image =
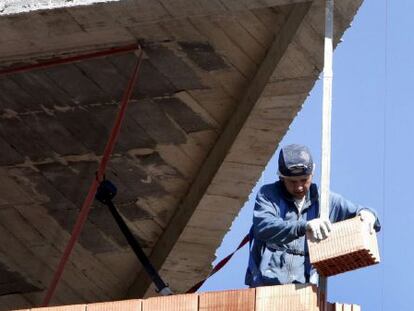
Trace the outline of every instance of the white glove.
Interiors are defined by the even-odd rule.
[[[329,220],[327,219],[316,218],[307,222],[306,229],[310,232],[311,232],[313,238],[317,240],[320,240],[325,239],[328,237],[331,230],[331,224]]]
[[[371,212],[367,210],[361,210],[359,214],[358,214],[361,218],[362,221],[368,225],[370,234],[372,234],[375,232],[374,227],[374,225],[376,221],[376,216]]]

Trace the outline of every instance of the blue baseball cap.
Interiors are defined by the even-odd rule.
[[[313,173],[314,165],[311,154],[307,146],[295,144],[291,144],[284,147],[280,150],[278,162],[279,168],[279,175],[283,177],[288,177],[310,175]]]

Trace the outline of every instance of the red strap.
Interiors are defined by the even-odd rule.
[[[121,125],[124,118],[126,109],[133,90],[133,88],[136,83],[138,78],[138,74],[142,61],[142,57],[143,53],[141,47],[138,46],[140,53],[137,62],[122,98],[121,107],[118,113],[108,141],[105,148],[97,173],[89,189],[89,191],[84,201],[71,235],[70,239],[65,249],[51,283],[50,284],[42,304],[43,308],[48,305],[57,287],[59,281],[64,271],[65,265],[78,238],[89,213],[91,203],[93,202],[99,184],[103,178],[110,156],[113,150],[120,131]]]
[[[216,265],[209,274],[206,278],[199,282],[189,289],[186,293],[193,293],[197,291],[205,282],[205,281],[217,272],[222,269],[233,256],[236,252],[246,244],[249,242],[249,234],[247,234],[240,243],[236,250],[224,258],[218,263]]]
[[[43,60],[37,63],[29,64],[16,67],[12,67],[8,68],[0,69],[0,75],[4,75],[20,73],[33,70],[47,68],[59,65],[62,65],[85,60],[88,59],[103,57],[111,55],[127,53],[137,50],[137,44],[131,44],[124,46],[111,48],[99,51],[80,54],[73,56],[54,58]]]

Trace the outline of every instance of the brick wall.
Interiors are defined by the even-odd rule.
[[[27,309],[34,311],[237,311],[316,311],[320,310],[318,289],[312,285],[284,285],[282,286],[273,286],[247,289],[213,292],[208,292],[196,294],[175,295],[171,296],[121,301],[74,305]],[[345,305],[336,303],[328,305],[328,311],[360,311],[360,307],[355,305]]]

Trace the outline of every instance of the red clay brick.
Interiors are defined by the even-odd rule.
[[[86,310],[87,311],[141,311],[142,309],[142,301],[138,299],[133,299],[135,300],[116,301],[112,302],[105,302],[92,304],[88,304]]]
[[[261,287],[254,289],[246,289],[183,295],[178,295],[162,297],[155,297],[142,300],[137,299],[133,300],[106,302],[83,305],[75,305],[57,306],[44,308],[15,310],[16,311],[276,311],[324,311],[320,306],[321,296],[316,286],[307,284],[291,284],[275,286]],[[327,311],[361,311],[360,306],[356,305],[333,303],[328,303]]]
[[[255,289],[244,289],[242,290],[235,290],[227,291],[211,292],[201,293],[199,296],[199,310],[202,311],[251,311],[255,309]]]
[[[355,218],[336,223],[332,225],[332,231],[328,239],[320,241],[314,241],[308,236],[309,253],[311,262],[321,275],[326,276],[330,276],[363,267],[379,263],[380,259],[376,234],[370,234],[367,225],[361,221],[360,216]]]
[[[45,307],[33,309],[30,310],[43,311],[86,311],[86,304],[80,304],[76,305],[71,305],[57,306]]]
[[[189,294],[187,295],[177,295],[161,297],[155,297],[143,300],[142,307],[142,311],[198,311],[198,294]]]
[[[316,286],[308,285],[303,285],[289,284],[291,285],[286,285],[263,287],[256,288],[256,311],[268,311],[272,310],[285,311],[314,311],[319,310],[318,303],[318,293]]]

